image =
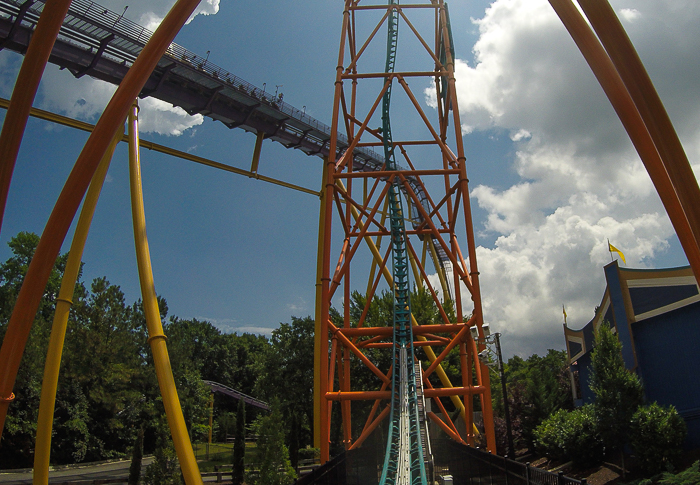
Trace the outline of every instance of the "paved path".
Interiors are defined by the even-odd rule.
[[[63,467],[49,472],[49,480],[51,483],[84,480],[91,480],[128,477],[130,464],[130,460],[121,460],[123,461],[94,464],[85,464],[84,466],[70,467]],[[32,484],[32,469],[17,472],[13,472],[9,470],[0,470],[0,484],[5,485]],[[153,456],[143,457],[142,466],[142,472],[153,460]]]

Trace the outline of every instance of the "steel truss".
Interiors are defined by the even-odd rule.
[[[455,440],[475,445],[476,435],[473,414],[475,397],[480,400],[487,447],[496,452],[488,369],[476,357],[482,346],[472,338],[470,328],[475,326],[482,339],[482,309],[464,151],[454,77],[454,60],[448,13],[443,0],[373,6],[357,0],[345,0],[336,78],[331,133],[344,131],[350,143],[348,149],[337,156],[335,134],[330,141],[330,156],[326,161],[320,219],[315,352],[315,446],[321,449],[321,461],[325,463],[330,457],[332,404],[339,401],[344,448],[357,449],[390,413],[392,368],[380,369],[368,354],[368,349],[393,349],[393,322],[388,320],[385,326],[366,327],[369,305],[383,287],[398,293],[400,283],[394,284],[391,258],[392,244],[382,250],[381,239],[392,235],[391,219],[392,187],[398,188],[405,202],[405,246],[415,285],[430,294],[441,316],[441,323],[420,324],[411,313],[413,347],[423,349],[430,363],[422,371],[424,397],[432,399],[434,411],[427,416]],[[381,69],[361,70],[373,63],[372,50],[374,44],[384,49],[387,36],[382,34],[395,19],[401,23],[402,37],[421,47],[410,52],[410,65],[422,62],[423,70],[385,72]],[[370,126],[382,126],[382,109],[377,109],[393,84],[394,101],[401,98],[413,113],[412,126],[419,125],[423,135],[397,136],[417,129],[406,130],[406,112],[402,112],[402,123],[394,123],[393,134]],[[355,166],[351,154],[356,147],[382,147],[390,140],[397,159],[395,168],[387,162],[379,171],[365,171]],[[342,322],[331,320],[332,301],[349,303],[360,279],[367,281],[366,302],[360,318],[351,319],[349,304],[343,304]],[[351,359],[359,359],[377,378],[373,389],[358,389],[350,374]],[[428,82],[435,86],[437,120],[433,124],[408,83],[421,91]],[[352,436],[351,403],[357,400],[374,402],[360,435]],[[452,383],[442,368],[443,359],[453,350],[460,352],[461,382]],[[460,430],[444,407],[443,398],[448,396],[464,420]],[[451,322],[443,300],[448,298],[453,300],[455,320]],[[432,284],[428,275],[438,273],[441,287]],[[466,259],[457,239],[466,238]],[[401,67],[402,51],[399,41],[397,67]],[[426,267],[426,255],[430,255],[433,267]],[[474,308],[463,307],[470,299]],[[431,37],[420,35],[429,29]],[[455,151],[447,145],[450,139]],[[367,271],[368,257],[372,267]]]

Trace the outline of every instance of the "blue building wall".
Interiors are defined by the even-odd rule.
[[[662,405],[674,405],[688,425],[688,445],[693,448],[700,447],[700,382],[697,378],[697,366],[700,353],[700,303],[696,303],[632,324],[637,352],[638,372],[644,386],[646,402],[657,402]]]
[[[688,438],[686,444],[687,448],[700,448],[700,381],[696,377],[696,364],[700,355],[700,294],[690,268],[674,268],[663,270],[643,270],[620,268],[615,262],[605,266],[607,288],[595,317],[580,330],[572,330],[565,325],[564,329],[570,359],[577,362],[571,368],[578,371],[582,403],[592,403],[596,399],[590,389],[591,363],[594,328],[606,321],[614,325],[622,346],[622,356],[627,368],[635,370],[643,383],[646,403],[656,402],[663,406],[673,405],[684,419],[688,428]]]
[[[591,368],[591,353],[587,353],[577,360],[577,364],[579,375],[579,379],[581,395],[580,398],[583,402],[583,404],[594,403],[595,397],[589,386],[590,382]]]
[[[609,264],[604,267],[606,277],[614,321],[608,322],[615,324],[619,340],[622,345],[622,356],[626,368],[632,371],[636,366],[636,361],[632,337],[628,323],[624,301],[624,296],[620,280],[617,264]]]

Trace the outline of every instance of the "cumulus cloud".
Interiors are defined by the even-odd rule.
[[[138,2],[134,2],[130,0],[101,0],[99,3],[110,10],[119,13],[123,12],[124,8],[128,6],[124,16],[151,31],[155,30],[173,5],[173,0],[146,0]],[[220,0],[202,0],[187,22],[188,24],[198,15],[212,15],[218,13],[219,10]]]
[[[60,70],[54,66],[48,65],[42,81],[41,90],[41,106],[45,109],[63,114],[70,117],[93,122],[97,120],[114,93],[117,86],[85,76],[76,80],[68,70]],[[202,115],[189,116],[183,109],[154,98],[147,98],[139,100],[140,110],[139,115],[140,131],[146,133],[154,133],[178,136],[186,130],[203,123]]]
[[[37,100],[40,107],[71,117],[95,123],[117,87],[86,76],[76,80],[67,70],[59,70],[54,66],[48,65],[45,71]],[[140,99],[140,128],[142,132],[177,136],[189,129],[203,123],[203,117],[198,114],[190,117],[183,109],[153,98]],[[125,16],[150,30],[155,30],[167,13],[173,2],[169,0],[151,0],[139,2],[124,0],[101,0],[101,5],[118,13],[124,12]],[[21,63],[21,57],[16,54],[3,51],[0,55],[0,91],[6,98],[11,95],[12,87]],[[219,11],[219,0],[203,0],[199,5],[188,22],[198,15],[213,15]]]
[[[632,22],[638,19],[641,15],[641,13],[637,10],[632,8],[632,9],[628,8],[624,8],[619,11],[621,17],[625,20],[629,22]]]
[[[222,318],[212,318],[200,316],[197,316],[196,319],[202,321],[207,321],[225,333],[233,333],[242,334],[246,333],[270,336],[275,329],[273,328],[258,326],[241,324],[241,323],[234,319]]]
[[[605,284],[602,266],[610,261],[606,239],[625,252],[630,267],[653,265],[654,257],[668,248],[673,229],[646,173],[603,92],[547,0],[495,0],[481,19],[473,20],[480,33],[474,48],[474,64],[456,61],[457,91],[464,134],[474,131],[507,130],[513,143],[511,163],[520,180],[508,187],[492,187],[473,180],[471,196],[486,215],[484,223],[474,229],[491,242],[477,249],[485,317],[503,335],[507,352],[526,355],[564,346],[561,305],[566,304],[569,324],[577,329],[592,319],[594,307],[599,303]],[[691,160],[698,160],[700,135],[700,91],[696,86],[700,35],[693,26],[700,17],[700,8],[692,2],[650,0],[636,1],[621,0],[613,2],[668,108]]]

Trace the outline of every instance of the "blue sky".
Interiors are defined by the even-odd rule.
[[[648,177],[596,82],[546,0],[457,1],[450,5],[458,62],[458,88],[470,182],[486,321],[502,334],[505,353],[526,355],[564,346],[561,307],[565,303],[571,327],[579,328],[589,321],[605,287],[602,266],[611,260],[605,244],[607,238],[625,253],[629,267],[667,267],[687,264]],[[142,149],[145,208],[157,292],[167,298],[172,316],[207,319],[226,331],[268,332],[292,316],[313,315],[318,198]],[[176,42],[225,69],[266,90],[283,92],[285,101],[330,125],[342,10],[342,1],[204,1],[197,16],[177,36]],[[691,1],[620,0],[612,2],[640,53],[668,109],[695,169],[700,147],[699,33],[696,28],[700,7]],[[8,238],[23,230],[41,233],[57,195],[88,135],[32,118],[29,123],[16,168],[0,240],[0,259],[9,257]],[[130,303],[139,297],[130,215],[126,146],[119,147],[112,163],[84,255],[86,282],[102,274],[121,287]],[[142,138],[246,169],[250,166],[254,137],[206,119],[190,117],[147,99],[142,104]],[[78,80],[50,65],[34,105],[94,123],[114,88],[86,77]],[[314,189],[320,188],[321,160],[265,142],[259,172]],[[102,0],[105,6],[119,13],[128,5],[126,17],[153,29],[170,6],[167,0]],[[0,51],[0,96],[9,97],[21,59],[18,54]],[[430,114],[430,97],[421,100]]]

